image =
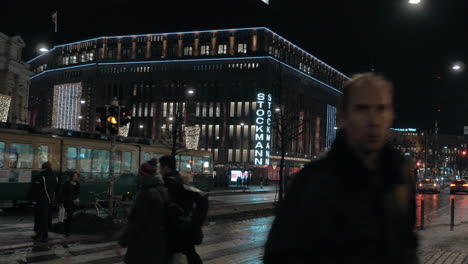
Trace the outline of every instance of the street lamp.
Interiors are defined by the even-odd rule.
[[[275,108],[275,111],[278,112],[280,111],[280,108]]]
[[[409,3],[413,5],[417,5],[421,3],[421,0],[409,0]]]
[[[194,94],[194,90],[190,89],[186,92],[188,92],[188,94]]]
[[[173,117],[169,117],[169,120],[172,121],[173,119]]]
[[[47,48],[43,47],[42,47],[38,50],[42,53],[44,53],[49,51]]]
[[[454,65],[453,63],[452,70],[455,72],[460,72],[464,70],[464,65],[461,63],[455,63]]]
[[[144,127],[144,125],[140,124],[139,127],[141,129],[145,128]]]
[[[85,104],[87,102],[84,100],[80,100],[81,105],[82,104]]]

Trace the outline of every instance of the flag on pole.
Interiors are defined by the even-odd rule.
[[[57,17],[58,11],[56,11],[52,14],[52,18],[51,16],[53,22],[55,25],[55,32],[57,32]]]

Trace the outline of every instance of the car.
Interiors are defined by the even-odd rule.
[[[468,193],[468,181],[465,179],[460,179],[455,181],[450,184],[450,194],[454,194],[457,192],[463,192]]]
[[[421,193],[431,192],[434,193],[440,193],[440,186],[437,182],[432,179],[430,179],[426,178],[419,182],[418,187],[418,192]]]

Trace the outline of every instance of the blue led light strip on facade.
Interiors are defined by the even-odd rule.
[[[232,29],[212,30],[191,31],[179,32],[167,33],[145,34],[130,35],[110,36],[105,36],[91,39],[64,44],[55,46],[54,48],[32,59],[27,63],[29,63],[54,50],[55,48],[60,47],[72,45],[101,39],[105,38],[112,39],[116,38],[137,37],[155,36],[168,35],[189,34],[202,33],[206,33],[227,32],[231,31],[252,30],[267,30],[272,34],[277,36],[296,48],[305,53],[336,72],[344,77],[349,80],[350,78],[329,65],[319,59],[313,55],[299,47],[280,35],[265,27],[255,27],[251,28],[236,28]]]
[[[56,46],[51,50],[34,58],[27,62],[29,63],[58,47],[60,47],[72,45],[87,42],[101,39],[106,38],[111,39],[116,38],[137,37],[155,36],[170,35],[186,34],[205,33],[227,32],[228,31],[250,30],[257,30],[268,29],[264,27],[254,27],[252,28],[236,28],[232,29],[212,30],[188,31],[182,32],[163,33],[143,34],[130,35],[110,36],[104,36],[91,39],[84,40],[70,43],[58,45]]]
[[[308,78],[313,80],[327,87],[336,92],[341,94],[342,92],[335,88],[297,69],[280,61],[273,57],[269,56],[260,56],[258,57],[253,57],[231,58],[221,58],[199,59],[176,60],[156,61],[145,61],[123,62],[111,62],[107,63],[103,62],[86,64],[82,65],[72,66],[62,68],[46,70],[29,78],[32,79],[31,80],[44,74],[48,72],[51,72],[65,70],[82,67],[97,65],[118,65],[141,64],[145,64],[168,63],[191,62],[218,61],[246,60],[263,59],[271,59],[295,71],[296,72],[301,74]]]
[[[278,34],[274,32],[267,28],[264,29],[266,30],[282,39],[286,42],[303,52],[317,60],[321,63],[328,67],[332,69],[336,72],[343,76],[349,80],[350,80],[350,78],[337,70],[319,59],[313,55],[304,50],[298,46],[294,44],[285,38]]]

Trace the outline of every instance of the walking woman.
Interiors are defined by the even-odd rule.
[[[75,210],[79,203],[80,186],[79,179],[79,172],[73,172],[70,177],[70,179],[63,184],[62,195],[62,199],[64,208],[66,213],[66,217],[64,223],[64,235],[69,238],[70,232],[72,217]]]

